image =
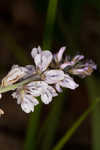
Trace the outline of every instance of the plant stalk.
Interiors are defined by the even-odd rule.
[[[34,76],[31,76],[26,79],[25,79],[22,81],[15,84],[9,85],[5,87],[0,87],[0,94],[3,93],[13,90],[14,90],[24,85],[30,83],[28,82],[36,81],[40,80],[40,76],[35,74]]]

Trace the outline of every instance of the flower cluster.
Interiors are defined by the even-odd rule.
[[[91,74],[96,67],[95,63],[91,60],[86,62],[83,61],[84,57],[83,55],[77,55],[73,58],[72,59],[67,56],[63,59],[63,55],[65,51],[66,47],[62,47],[59,51],[58,53],[53,55],[49,50],[42,51],[40,47],[36,47],[38,48],[33,48],[31,54],[34,61],[34,65],[28,65],[24,67],[16,65],[13,65],[13,66],[10,71],[3,79],[1,85],[1,87],[5,87],[9,85],[11,85],[17,82],[20,82],[29,78],[38,76],[38,79],[29,82],[20,86],[13,92],[12,96],[17,99],[17,103],[21,105],[22,110],[27,113],[33,112],[34,110],[34,106],[39,105],[39,101],[35,98],[39,96],[40,96],[41,100],[44,104],[48,104],[52,101],[53,97],[57,96],[59,92],[62,92],[62,88],[68,88],[73,90],[77,88],[79,86],[74,80],[71,76],[71,74],[73,75],[77,75],[83,78]]]

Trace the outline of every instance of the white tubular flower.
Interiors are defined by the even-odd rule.
[[[35,74],[36,72],[35,67],[32,65],[27,65],[24,67],[28,70],[26,72],[30,74],[31,76],[31,74]]]
[[[75,82],[73,79],[74,78],[71,78],[67,73],[66,75],[65,73],[64,78],[63,80],[58,82],[56,85],[56,90],[59,92],[61,92],[60,86],[63,87],[68,88],[73,90],[77,88],[79,85],[76,83]]]
[[[44,81],[48,83],[49,84],[54,84],[58,82],[59,82],[59,81],[64,79],[64,72],[61,70],[47,70],[49,71],[45,71],[43,75],[44,77]]]
[[[36,97],[41,95],[42,91],[42,89],[46,88],[48,85],[43,81],[33,81],[35,82],[31,82],[25,86],[25,89],[27,93],[32,95]]]
[[[53,57],[51,52],[49,51],[41,51],[41,49],[39,46],[38,48],[34,48],[31,53],[32,56],[34,60],[36,67],[40,73],[41,73],[47,69],[51,62]]]
[[[64,62],[64,63],[60,65],[60,67],[61,69],[65,69],[66,67],[66,69],[71,66],[73,66],[73,63],[71,62]]]
[[[83,55],[77,55],[71,60],[73,61],[71,61],[73,65],[77,63],[81,60],[85,58],[84,57]]]
[[[24,95],[24,98],[21,104],[21,107],[24,112],[29,113],[34,111],[34,106],[35,106],[40,103],[36,100],[38,99],[36,99],[31,95]]]
[[[62,88],[60,86],[59,82],[55,84],[55,89],[58,90],[56,91],[60,93],[63,92]]]
[[[46,90],[42,92],[41,97],[41,101],[45,104],[49,104],[52,100],[52,94],[47,90]]]
[[[60,63],[62,59],[64,51],[65,51],[66,47],[61,47],[58,53],[54,55],[54,58],[56,63]]]
[[[84,64],[79,64],[77,65],[73,68],[69,70],[69,73],[76,75],[77,75],[83,78],[92,74],[93,70],[96,70],[97,67],[94,62],[90,60],[90,61]]]
[[[25,79],[35,74],[36,74],[36,70],[34,66],[32,65],[26,65],[25,68],[25,74],[22,79]]]
[[[49,86],[46,87],[45,86],[43,90],[42,88],[41,97],[41,101],[45,104],[49,104],[52,100],[52,98],[58,95],[53,87]]]
[[[53,87],[49,86],[48,84],[43,81],[33,81],[35,82],[30,82],[30,83],[26,85],[22,88],[17,89],[16,92],[15,92],[12,94],[13,98],[17,98],[17,104],[21,104],[21,107],[24,112],[29,113],[32,111],[34,111],[34,106],[38,104],[39,103],[37,99],[35,97],[41,96],[41,101],[45,104],[49,104],[52,100],[52,98],[58,95]]]
[[[17,98],[17,104],[21,104],[21,107],[24,112],[29,113],[34,111],[34,106],[35,106],[40,103],[38,101],[36,98],[35,99],[33,95],[29,94],[28,94],[23,90],[25,89],[17,89],[17,91],[12,94],[13,98]]]
[[[4,87],[12,84],[16,82],[20,79],[24,77],[26,75],[27,71],[28,70],[24,67],[21,67],[17,65],[13,65],[11,70],[10,71],[7,75],[8,76],[6,76],[2,79],[2,83],[1,86]]]
[[[41,94],[41,99],[44,104],[47,104],[51,102],[53,97],[57,96],[58,95],[53,87],[49,86],[48,84],[43,81],[35,81],[33,82],[32,82],[27,85],[26,86],[25,88],[27,92],[28,93],[34,96],[40,96]]]
[[[66,56],[64,63],[63,62],[60,66],[61,69],[65,69],[66,67],[66,69],[70,67],[72,67],[81,60],[85,58],[84,57],[83,55],[76,55],[72,60],[68,60],[68,56]]]
[[[36,66],[37,70],[38,68],[40,72],[42,72],[46,70],[50,64],[52,60],[52,53],[48,51],[45,51],[37,55],[36,56],[34,59]]]
[[[20,104],[23,111],[27,113],[33,112],[34,111],[34,107],[39,104],[39,101],[35,98],[40,96],[41,100],[44,104],[48,104],[52,101],[53,97],[58,96],[57,92],[62,92],[62,88],[68,88],[73,90],[77,88],[79,85],[75,82],[73,78],[68,75],[70,74],[77,75],[83,77],[90,75],[96,68],[95,62],[91,61],[91,60],[85,63],[83,63],[84,56],[82,55],[76,55],[72,60],[70,56],[66,56],[63,61],[63,55],[65,51],[66,47],[61,47],[58,53],[54,54],[54,55],[49,51],[48,50],[44,51],[39,47],[35,48],[32,48],[31,55],[34,60],[34,62],[35,66],[31,65],[27,65],[24,67],[16,65],[14,65],[8,73],[3,79],[1,84],[1,90],[0,99],[2,96],[2,92],[6,91],[4,87],[10,85],[7,91],[12,90],[14,86],[16,90],[12,95],[12,97],[17,99],[17,104]],[[11,85],[17,82],[20,82],[20,84],[16,84],[15,86]],[[0,115],[4,113],[0,108]],[[2,89],[3,87],[4,89],[3,91]]]
[[[42,51],[40,46],[36,47],[38,48],[33,48],[31,52],[31,55],[33,59],[34,59],[36,55],[41,53]]]

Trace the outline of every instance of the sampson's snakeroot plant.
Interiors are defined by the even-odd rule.
[[[38,47],[32,49],[31,54],[34,61],[34,65],[28,65],[24,67],[16,65],[13,65],[11,69],[7,75],[2,79],[0,90],[0,98],[2,97],[2,93],[12,90],[16,90],[12,93],[12,97],[17,99],[17,104],[20,104],[23,111],[27,113],[33,112],[34,110],[34,106],[38,105],[40,103],[39,102],[36,97],[40,96],[41,100],[44,104],[48,104],[52,101],[53,97],[58,96],[58,93],[62,92],[62,88],[68,88],[73,90],[77,88],[79,85],[74,80],[71,76],[72,75],[76,75],[83,78],[90,75],[96,68],[96,67],[95,63],[91,60],[84,62],[84,56],[82,55],[77,55],[73,58],[72,59],[68,56],[67,55],[64,59],[63,57],[63,53],[65,52],[66,47],[62,47],[59,51],[58,53],[53,55],[49,50],[42,51],[40,47]],[[0,109],[0,114],[4,114],[4,113],[2,109]]]

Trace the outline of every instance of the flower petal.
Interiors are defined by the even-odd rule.
[[[34,66],[32,65],[27,65],[25,66],[26,70],[25,73],[26,71],[26,73],[23,78],[24,79],[25,79],[35,74],[36,74],[36,70]]]
[[[64,80],[60,81],[60,85],[63,87],[68,88],[73,90],[79,86],[80,85],[76,84],[74,80],[73,81],[73,77],[72,79],[69,75],[66,74]]]
[[[76,55],[72,60],[71,62],[74,64],[78,63],[80,60],[84,59],[84,56],[82,55]]]
[[[51,62],[52,61],[52,57],[53,57],[51,52],[47,51],[43,51],[45,52],[41,52],[40,54],[36,55],[36,57],[34,59],[37,69],[38,67],[40,71],[41,72],[45,71]]]
[[[45,90],[41,95],[41,99],[44,104],[49,104],[52,100],[52,94],[47,90]]]
[[[4,77],[2,81],[2,86],[4,86],[4,87],[12,84],[16,82],[20,79],[24,77],[26,75],[27,69],[25,67],[21,67],[17,65],[13,65],[11,71],[7,74],[8,75]]]
[[[55,60],[56,62],[60,62],[62,60],[63,54],[66,48],[67,47],[62,47],[62,49],[61,47],[59,51],[55,56]]]
[[[80,64],[76,65],[76,67],[69,70],[69,73],[76,75],[77,75],[83,78],[92,74],[93,70],[96,70],[97,67],[95,63],[91,60],[90,61],[85,63],[86,64]]]
[[[33,59],[34,59],[36,55],[41,53],[42,51],[39,45],[38,48],[33,48],[31,52],[31,55]]]
[[[44,76],[45,83],[46,82],[49,84],[53,84],[58,82],[59,81],[64,79],[64,72],[61,70],[51,70],[44,72],[43,76],[44,74],[45,78]]]
[[[25,66],[28,71],[28,72],[32,73],[36,73],[35,67],[32,65],[27,65]]]
[[[62,89],[60,87],[59,81],[58,83],[56,83],[55,87],[58,92],[61,93],[62,91]]]
[[[58,96],[58,95],[53,87],[49,86],[48,85],[47,89],[51,94],[53,97]]]
[[[24,112],[29,113],[32,111],[33,113],[34,109],[34,106],[38,104],[39,102],[31,95],[25,95],[23,100],[21,104],[21,107]]]
[[[43,81],[32,81],[34,82],[31,82],[25,86],[28,88],[31,89],[36,89],[37,90],[45,87],[49,85]]]
[[[66,62],[60,65],[61,70],[62,69],[66,69],[67,70],[71,65],[72,67],[72,63],[70,62]]]

